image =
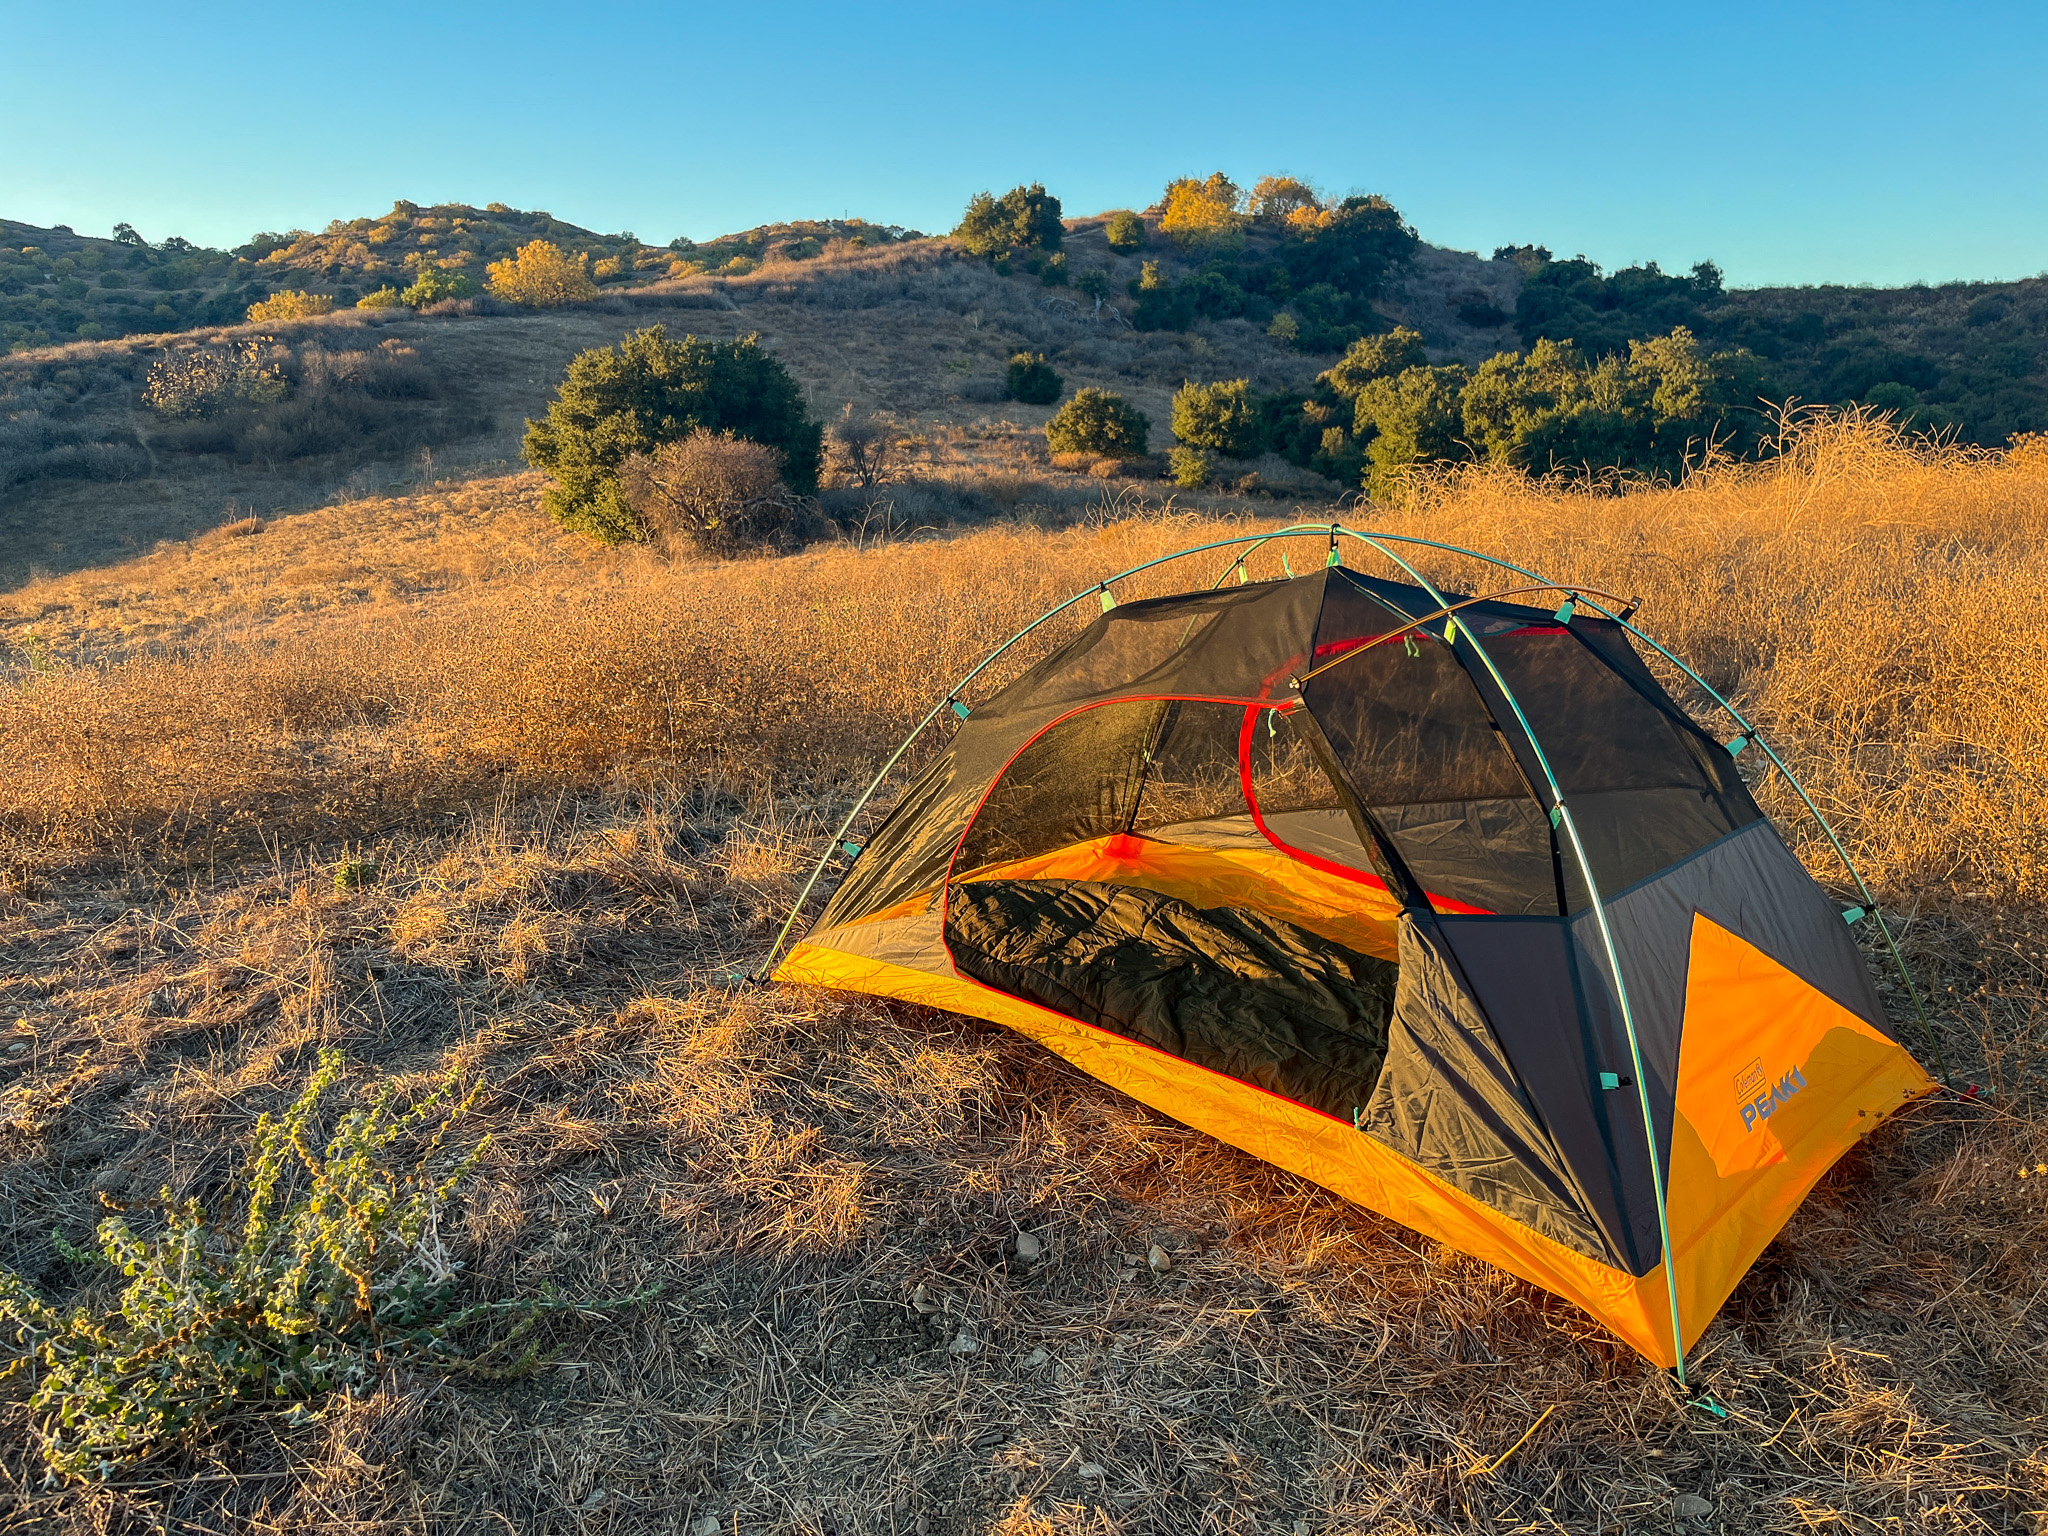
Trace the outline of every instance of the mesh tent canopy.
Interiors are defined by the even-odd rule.
[[[776,977],[942,1006],[1013,1027],[1157,1109],[1576,1302],[1649,1359],[1683,1373],[1685,1352],[1819,1176],[1879,1120],[1934,1086],[1888,1023],[1849,926],[1759,809],[1728,747],[1702,730],[1645,666],[1625,611],[1560,587],[1558,608],[1442,592],[1389,545],[1414,542],[1317,526],[1331,538],[1327,566],[1280,580],[1241,584],[1114,604],[1075,635],[973,708],[877,829]],[[1407,580],[1368,575],[1336,563],[1340,532],[1387,555]]]

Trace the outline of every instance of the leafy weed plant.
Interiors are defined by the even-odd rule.
[[[548,1311],[577,1304],[553,1298],[463,1303],[459,1263],[451,1258],[439,1226],[448,1201],[488,1148],[488,1135],[460,1157],[447,1153],[450,1133],[473,1104],[477,1088],[456,1099],[452,1078],[412,1108],[401,1108],[389,1083],[345,1116],[317,1149],[317,1111],[345,1068],[340,1052],[325,1049],[303,1094],[280,1116],[259,1119],[250,1167],[248,1211],[236,1238],[211,1227],[197,1201],[169,1207],[163,1233],[146,1239],[118,1214],[100,1223],[97,1255],[56,1239],[67,1259],[114,1265],[128,1281],[115,1311],[102,1315],[85,1306],[64,1313],[40,1300],[19,1276],[0,1268],[0,1309],[21,1352],[0,1376],[29,1372],[41,1449],[52,1473],[82,1480],[105,1479],[121,1467],[212,1423],[239,1402],[302,1402],[332,1392],[366,1390],[394,1363],[518,1375],[540,1359],[531,1343],[508,1367],[501,1363]],[[510,1315],[516,1326],[470,1352],[456,1338],[469,1325]],[[425,1133],[426,1145],[406,1163],[395,1158],[399,1146]]]

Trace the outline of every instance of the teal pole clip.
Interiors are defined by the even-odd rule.
[[[1614,1091],[1623,1086],[1624,1080],[1618,1073],[1603,1071],[1598,1074],[1599,1087],[1604,1091]]]
[[[1100,596],[1101,610],[1106,613],[1112,610],[1116,605],[1116,599],[1105,583],[1100,589]]]
[[[1732,758],[1738,756],[1749,745],[1750,737],[1746,734],[1738,734],[1723,743],[1724,748]]]
[[[1554,617],[1556,622],[1562,625],[1569,625],[1575,615],[1576,609],[1576,596],[1568,596],[1566,600],[1556,611]]]
[[[1687,1400],[1685,1406],[1702,1411],[1720,1420],[1728,1420],[1729,1411],[1709,1397],[1703,1396],[1697,1399]]]
[[[840,848],[850,860],[857,859],[864,850],[864,845],[850,841],[840,843]]]
[[[1333,523],[1330,534],[1330,542],[1326,560],[1326,568],[1337,568],[1341,562],[1337,539],[1338,529]]]
[[[971,707],[957,697],[949,701],[951,709],[959,719],[964,720],[971,715]]]
[[[1865,906],[1854,906],[1844,910],[1841,914],[1845,923],[1852,926],[1860,921],[1870,914],[1873,909]]]

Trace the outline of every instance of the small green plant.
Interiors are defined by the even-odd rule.
[[[58,1476],[101,1480],[174,1438],[198,1432],[241,1401],[303,1401],[331,1391],[368,1388],[391,1363],[514,1374],[538,1363],[538,1350],[528,1345],[509,1369],[496,1368],[550,1310],[590,1305],[551,1298],[463,1304],[459,1298],[460,1264],[450,1258],[440,1226],[451,1196],[486,1151],[488,1136],[464,1156],[447,1151],[448,1135],[470,1108],[477,1089],[457,1099],[452,1079],[408,1110],[388,1083],[343,1117],[319,1146],[318,1110],[344,1072],[340,1052],[325,1050],[303,1094],[279,1117],[260,1117],[246,1177],[250,1200],[239,1234],[213,1228],[196,1202],[166,1205],[162,1234],[144,1239],[119,1215],[100,1223],[97,1255],[55,1239],[68,1260],[112,1264],[128,1280],[115,1312],[99,1315],[83,1306],[64,1313],[40,1300],[17,1274],[0,1268],[0,1313],[21,1353],[0,1375],[32,1371],[31,1408],[46,1463]],[[510,1315],[517,1325],[470,1351],[458,1339],[472,1324]],[[393,1154],[424,1135],[425,1145],[401,1166]],[[644,1293],[601,1306],[637,1305]]]
[[[1063,391],[1063,382],[1042,354],[1019,353],[1012,357],[1008,366],[1006,380],[1009,397],[1021,403],[1045,405],[1057,402]]]
[[[1105,236],[1110,247],[1120,254],[1127,254],[1143,248],[1147,242],[1147,232],[1143,220],[1132,210],[1120,210],[1111,214],[1105,228]]]
[[[357,300],[356,308],[369,310],[388,309],[402,307],[403,301],[399,290],[394,287],[387,285],[372,292]]]
[[[1148,450],[1149,420],[1119,395],[1089,387],[1079,390],[1046,424],[1047,447],[1054,453],[1092,453],[1115,458],[1141,458]]]
[[[1047,286],[1065,286],[1068,281],[1068,268],[1066,254],[1057,253],[1046,258],[1040,269],[1041,282]]]
[[[475,296],[480,291],[475,278],[467,272],[430,267],[419,271],[415,281],[398,295],[399,301],[416,310],[435,303]]]
[[[335,868],[333,882],[336,891],[343,892],[360,889],[376,883],[379,877],[379,867],[374,860],[366,858],[346,859]]]
[[[1179,445],[1169,455],[1170,475],[1175,485],[1194,490],[1209,485],[1214,477],[1214,458],[1208,451]]]

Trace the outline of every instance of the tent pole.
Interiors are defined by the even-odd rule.
[[[765,981],[832,857],[861,812],[914,742],[978,675],[1024,638],[1086,597],[1106,592],[1111,583],[1186,556],[1246,543],[1259,544],[1267,539],[1301,531],[1328,532],[1325,524],[1255,535],[1243,535],[1195,546],[1144,562],[1085,588],[1050,609],[993,650],[951,686],[946,695],[902,741],[856,801],[813,868],[767,954],[748,976],[756,982]]]
[[[1678,656],[1617,612],[1607,609],[1597,601],[1585,599],[1584,606],[1610,620],[1653,649],[1700,687],[1763,752],[1798,796],[1827,839],[1877,924],[1945,1083],[1952,1090],[1953,1084],[1944,1054],[1925,1009],[1918,988],[1882,910],[1835,831],[1780,755],[1735,706]],[[1540,583],[1545,579],[1524,567],[1471,549],[1425,538],[1385,533],[1368,535],[1346,528],[1341,531],[1379,547],[1379,540],[1420,546],[1468,557]],[[1323,525],[1304,525],[1284,532],[1321,532]],[[1544,583],[1556,590],[1582,594],[1587,590]],[[1405,570],[1412,569],[1383,547],[1380,551]]]
[[[1667,1286],[1674,1351],[1674,1368],[1680,1388],[1686,1387],[1685,1349],[1676,1281],[1677,1258],[1670,1237],[1667,1197],[1655,1122],[1641,1050],[1618,954],[1594,872],[1557,778],[1517,698],[1481,642],[1468,626],[1460,626],[1460,634],[1471,644],[1511,709],[1541,768],[1553,800],[1554,825],[1562,827],[1569,837],[1601,936],[1628,1044],[1644,1127]],[[1448,606],[1450,601],[1428,578],[1373,536],[1353,533],[1404,570],[1439,603]]]

